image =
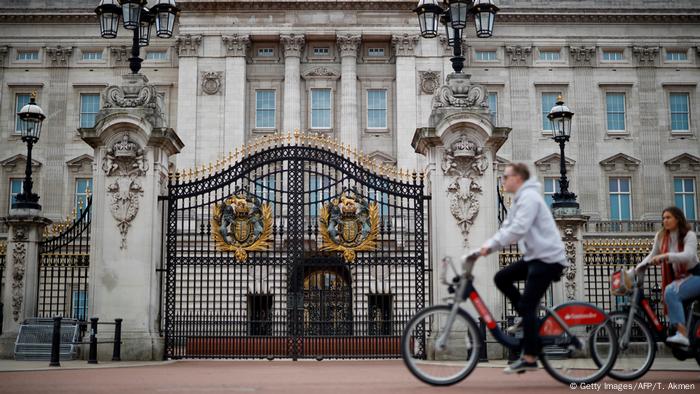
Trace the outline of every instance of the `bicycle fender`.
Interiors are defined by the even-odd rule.
[[[581,325],[595,325],[603,323],[608,319],[608,315],[601,309],[594,305],[588,303],[574,301],[558,305],[553,311],[570,327]],[[539,333],[542,336],[556,336],[563,333],[563,329],[557,321],[551,316],[549,316],[541,323]]]

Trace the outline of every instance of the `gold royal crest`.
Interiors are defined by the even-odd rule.
[[[248,252],[267,250],[272,239],[272,216],[269,204],[261,204],[253,197],[241,190],[220,204],[214,204],[211,221],[212,231],[212,237],[215,242],[217,250],[225,252],[234,252],[237,261],[242,262],[247,260]]]
[[[377,202],[368,204],[363,200],[352,190],[346,190],[345,192],[321,208],[319,220],[323,244],[322,243],[321,251],[335,251],[342,252],[346,262],[353,262],[356,257],[356,252],[363,251],[368,251],[376,249],[376,240],[378,235],[379,213]]]

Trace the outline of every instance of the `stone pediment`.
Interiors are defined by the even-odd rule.
[[[496,155],[496,157],[494,161],[494,165],[500,173],[504,171],[506,166],[511,163],[511,161],[500,156]]]
[[[560,153],[553,153],[542,158],[534,162],[535,166],[541,171],[547,171],[553,169],[559,170],[560,160]],[[568,170],[575,165],[575,161],[569,158],[565,157],[565,164]]]
[[[302,79],[329,79],[336,80],[340,78],[340,73],[330,68],[321,66],[319,67],[314,67],[309,69],[302,73]]]
[[[670,171],[678,171],[683,169],[688,170],[696,171],[700,171],[700,158],[693,155],[687,153],[683,153],[664,162],[664,165],[668,167]]]
[[[373,151],[367,155],[371,160],[380,164],[388,164],[395,165],[396,163],[396,159],[384,152],[380,151]]]
[[[94,160],[92,156],[87,154],[83,154],[70,160],[66,162],[67,167],[71,169],[72,172],[78,172],[85,166],[89,168],[92,164]]]
[[[15,168],[19,164],[21,164],[21,167],[24,167],[27,159],[26,155],[22,154],[18,154],[11,157],[0,162],[0,166],[6,169],[11,170]],[[42,166],[42,164],[36,160],[32,159],[32,168],[38,168]]]
[[[639,166],[641,162],[640,160],[630,156],[623,153],[619,153],[615,155],[603,160],[599,163],[605,171],[612,171],[616,169],[627,171],[635,171]]]

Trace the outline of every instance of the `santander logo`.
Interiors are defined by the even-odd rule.
[[[566,314],[564,317],[565,320],[580,319],[589,319],[596,318],[598,314],[591,312],[590,313],[574,314]]]

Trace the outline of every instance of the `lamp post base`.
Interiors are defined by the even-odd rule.
[[[552,210],[555,216],[565,216],[580,215],[580,205],[576,200],[575,195],[572,194],[571,196],[564,196],[560,199],[557,199],[556,196],[552,205]]]

